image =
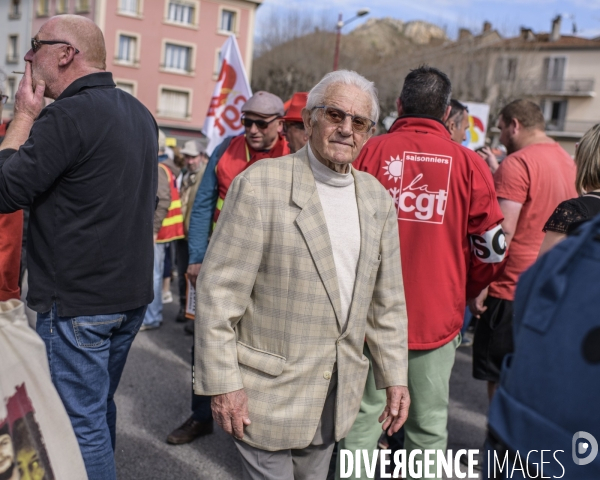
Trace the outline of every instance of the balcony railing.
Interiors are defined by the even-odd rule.
[[[540,93],[543,94],[555,94],[573,96],[592,96],[596,92],[594,91],[595,83],[594,79],[590,78],[585,79],[567,78],[568,79],[554,80],[545,80],[539,85]]]
[[[600,122],[596,121],[586,120],[571,120],[567,119],[564,123],[564,130],[568,132],[575,132],[583,134],[593,127],[595,125]]]

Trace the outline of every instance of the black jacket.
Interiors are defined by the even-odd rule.
[[[44,108],[33,126],[28,141],[17,151],[9,149],[0,151],[0,213],[6,213],[31,206],[27,247],[29,278],[28,305],[38,312],[47,312],[55,302],[60,316],[78,316],[117,313],[146,305],[152,301],[153,247],[152,223],[157,185],[157,125],[149,111],[134,97],[115,87],[111,73],[103,72],[85,76],[70,84],[56,101]]]

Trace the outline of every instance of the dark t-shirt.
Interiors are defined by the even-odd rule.
[[[550,231],[567,234],[584,222],[589,220],[600,213],[600,192],[591,192],[581,197],[570,199],[563,202],[557,207],[544,226],[543,231]]]

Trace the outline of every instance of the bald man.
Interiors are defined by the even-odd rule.
[[[14,119],[0,148],[0,213],[9,213],[30,206],[29,231],[27,249],[29,276],[28,305],[37,312],[37,331],[45,342],[53,381],[70,416],[84,459],[89,479],[111,480],[116,478],[114,459],[116,409],[113,399],[132,342],[142,322],[147,304],[152,301],[153,241],[153,217],[157,184],[157,126],[150,112],[132,96],[116,88],[111,73],[105,71],[106,52],[102,33],[94,23],[80,16],[61,15],[50,19],[41,27],[25,57],[26,71],[16,94]],[[44,96],[56,100],[44,108]]]

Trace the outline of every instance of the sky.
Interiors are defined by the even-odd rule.
[[[358,9],[368,7],[371,11],[368,16],[358,19],[344,28],[343,32],[347,33],[368,18],[376,18],[391,17],[405,21],[416,20],[423,20],[445,28],[450,38],[456,38],[459,28],[469,28],[475,33],[480,32],[484,21],[488,21],[505,36],[517,35],[521,26],[532,28],[536,33],[550,31],[552,18],[562,13],[562,34],[572,34],[573,22],[577,25],[578,35],[591,38],[600,36],[600,0],[361,0],[265,0],[258,10],[257,19],[257,36],[261,37],[261,31],[268,27],[274,11],[286,12],[297,11],[304,15],[312,14],[319,22],[331,20],[331,25],[335,25],[339,12],[345,20],[353,17]]]

